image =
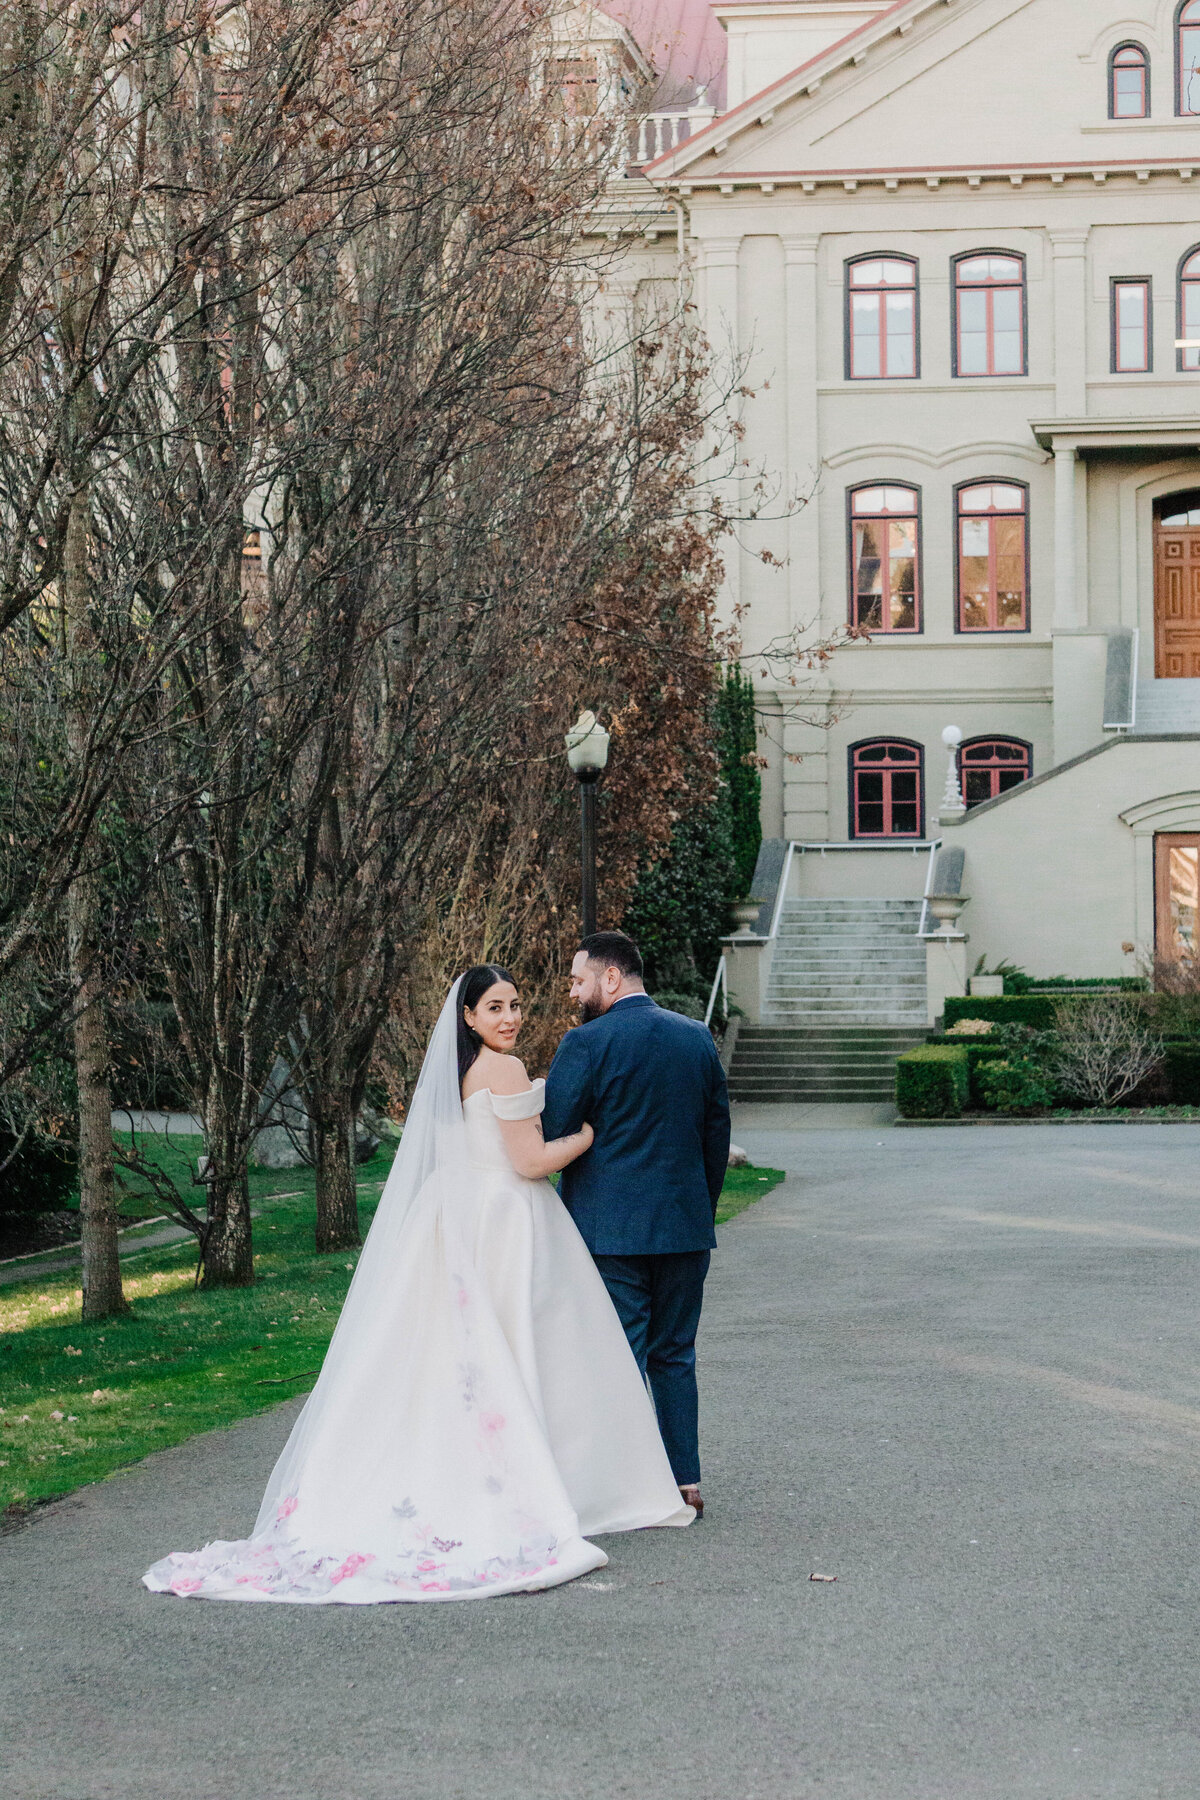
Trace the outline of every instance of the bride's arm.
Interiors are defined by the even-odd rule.
[[[500,1126],[508,1155],[517,1173],[528,1179],[541,1179],[564,1168],[591,1148],[594,1134],[590,1125],[585,1122],[579,1131],[547,1143],[543,1138],[540,1117],[521,1120],[499,1120]]]
[[[518,1174],[528,1179],[541,1179],[564,1168],[586,1152],[593,1142],[593,1129],[586,1123],[577,1131],[547,1143],[544,1139],[540,1115],[513,1119],[502,1117],[498,1110],[498,1120],[508,1156]],[[489,1067],[488,1074],[491,1090],[497,1097],[514,1098],[532,1093],[532,1085],[522,1063],[515,1057],[502,1057]]]

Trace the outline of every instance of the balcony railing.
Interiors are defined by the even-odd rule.
[[[711,123],[716,116],[716,109],[698,97],[697,103],[686,109],[654,112],[644,115],[638,123],[635,150],[629,161],[632,166],[641,167],[674,149]]]

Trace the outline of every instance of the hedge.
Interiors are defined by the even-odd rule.
[[[903,1054],[898,1060],[896,1068],[896,1105],[902,1117],[909,1119],[959,1117],[969,1097],[970,1069],[966,1048],[950,1045],[928,1045]]]
[[[1164,1070],[1170,1089],[1170,1105],[1200,1105],[1200,1044],[1193,1042],[1168,1043],[1164,1047]]]
[[[1161,1069],[1166,1091],[1153,1095],[1153,1102],[1181,1106],[1200,1106],[1200,1041],[1183,1039],[1165,1041]],[[980,1110],[990,1110],[989,1102],[980,1085],[980,1070],[987,1062],[1012,1054],[988,1037],[968,1038],[953,1038],[942,1035],[929,1038],[926,1048],[960,1049],[967,1059],[969,1075],[968,1093],[971,1107]],[[1136,1104],[1150,1104],[1148,1099]]]
[[[986,1102],[979,1086],[978,1074],[983,1063],[1001,1058],[1009,1054],[1005,1048],[986,1037],[971,1039],[942,1037],[930,1037],[928,1044],[962,1049],[967,1056],[969,1072],[969,1099],[972,1107],[982,1110],[986,1110]]]
[[[1034,995],[1006,997],[982,998],[950,996],[945,1001],[945,1024],[947,1029],[964,1019],[981,1019],[1000,1025],[1023,1025],[1039,1030],[1052,1030],[1056,1021],[1056,1001],[1052,998]]]
[[[1010,974],[1004,976],[1006,996],[1024,996],[1028,994],[1057,993],[1128,993],[1143,994],[1150,991],[1150,983],[1144,977],[1078,978],[1063,977],[1037,978],[1027,976],[1022,973]]]

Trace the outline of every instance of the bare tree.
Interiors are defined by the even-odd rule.
[[[1136,999],[1111,994],[1067,1001],[1057,1004],[1052,1071],[1059,1085],[1067,1094],[1099,1108],[1118,1104],[1150,1074],[1162,1058],[1163,1046],[1147,1019],[1145,1009]]]

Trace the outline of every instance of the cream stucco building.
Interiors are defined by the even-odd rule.
[[[629,247],[609,289],[610,305],[636,307],[679,276],[681,250],[701,322],[718,350],[747,359],[746,454],[786,494],[809,496],[787,519],[749,524],[728,559],[728,602],[742,605],[765,724],[764,833],[790,851],[781,908],[764,908],[756,935],[767,939],[805,901],[915,902],[922,930],[937,928],[922,900],[936,843],[961,848],[970,960],[1011,958],[1040,974],[1127,974],[1151,954],[1195,951],[1200,844],[1200,0],[716,0],[691,35],[712,61],[713,18],[723,30],[724,69],[705,71],[718,114],[652,124],[648,144],[683,142],[614,182],[600,227]],[[772,642],[864,624],[872,637],[840,651],[802,705],[756,661]],[[761,977],[763,1014],[778,1021],[811,1015],[820,994],[787,1002],[778,971]],[[969,810],[946,798],[946,728],[963,734],[956,759]],[[778,958],[770,943],[734,954],[736,980]],[[968,957],[937,948],[953,986]],[[872,1005],[863,997],[831,1015],[868,1021]],[[876,1024],[901,1018],[881,991]]]

